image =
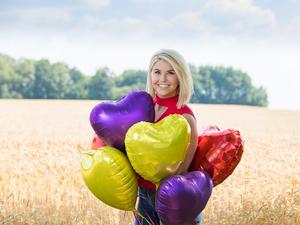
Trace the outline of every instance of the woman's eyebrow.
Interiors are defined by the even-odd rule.
[[[167,70],[167,72],[175,72],[175,70],[173,69],[169,69],[171,70]],[[160,69],[156,68],[152,69],[155,71],[160,71]]]

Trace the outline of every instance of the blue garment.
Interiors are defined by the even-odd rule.
[[[139,196],[137,211],[150,222],[154,225],[158,225],[160,224],[160,220],[156,211],[155,210],[155,198],[156,190],[154,189],[149,189],[139,188],[138,194]],[[141,218],[142,217],[137,216],[137,217],[139,221],[135,220],[135,221],[134,225],[149,225],[149,224],[146,220]]]
[[[154,189],[149,189],[139,188],[139,199],[138,204],[137,211],[150,222],[154,225],[160,225],[160,220],[158,215],[155,209],[155,200],[156,190]],[[149,225],[149,223],[144,219],[143,219],[139,216],[137,216],[137,217],[139,221],[135,220],[134,225]],[[193,224],[196,225],[201,225],[202,216],[201,212],[196,218],[197,223]]]

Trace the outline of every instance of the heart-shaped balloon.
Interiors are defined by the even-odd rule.
[[[160,180],[170,176],[174,174],[184,159],[186,154],[190,139],[190,127],[187,121],[183,116],[174,114],[166,117],[160,121],[156,123],[141,122],[134,125],[129,129],[126,135],[125,142],[127,155],[135,171],[145,179],[158,184]]]
[[[234,170],[240,161],[243,153],[243,141],[238,130],[230,129],[221,130],[215,126],[209,126],[201,131],[198,140],[198,146],[195,153],[194,158],[188,171],[200,170],[204,170],[210,174],[212,178],[214,186],[215,186],[223,182]]]
[[[176,175],[162,181],[160,185],[156,194],[156,210],[161,220],[164,225],[190,225],[197,216],[205,207],[211,195],[213,184],[210,176],[205,172],[198,171],[194,171],[186,174],[187,175]]]
[[[148,93],[144,91],[131,91],[127,96],[116,102],[104,102],[97,105],[93,108],[90,114],[90,123],[96,133],[107,145],[112,146],[120,150],[124,151],[125,149],[124,143],[125,135],[128,129],[134,124],[141,121],[152,122],[154,121],[154,105],[152,97]]]
[[[131,211],[135,210],[135,205],[137,197],[137,183],[136,176],[126,156],[118,150],[109,146],[105,146],[96,151],[92,150],[85,151],[84,155],[81,159],[81,172],[85,183],[91,192],[99,199],[110,206],[123,210]]]

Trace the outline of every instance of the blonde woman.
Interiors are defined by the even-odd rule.
[[[181,174],[187,172],[197,147],[197,136],[198,136],[195,116],[187,104],[189,101],[193,92],[193,83],[191,73],[188,65],[185,60],[177,51],[168,49],[164,50],[160,50],[153,55],[150,61],[147,80],[147,84],[146,88],[148,93],[153,97],[155,105],[155,122],[157,122],[169,115],[174,114],[180,114],[186,118],[191,128],[191,138],[187,154],[185,159],[177,171],[177,174]],[[155,185],[149,181],[145,180],[141,177],[138,178],[139,190],[138,210],[143,216],[156,225],[160,225],[160,220],[155,210],[155,193],[156,195]],[[143,218],[138,217],[134,224],[148,224]],[[200,224],[201,220],[201,215],[200,213],[192,224]]]

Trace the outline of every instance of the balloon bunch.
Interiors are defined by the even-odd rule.
[[[137,184],[136,173],[145,179],[155,183],[157,187],[156,198],[156,210],[163,224],[170,224],[174,225],[191,224],[193,220],[205,207],[210,197],[213,187],[221,182],[232,173],[240,160],[243,150],[243,143],[238,131],[232,130],[221,131],[216,127],[210,127],[202,131],[198,139],[198,146],[195,156],[188,173],[184,175],[174,175],[184,159],[187,151],[190,139],[190,128],[186,119],[180,115],[171,115],[154,124],[154,107],[152,97],[144,91],[133,91],[119,101],[110,103],[106,102],[96,105],[90,113],[90,123],[96,133],[91,147],[97,151],[87,150],[81,160],[81,170],[84,181],[92,193],[103,202],[118,209],[136,212],[135,207],[137,196]]]

